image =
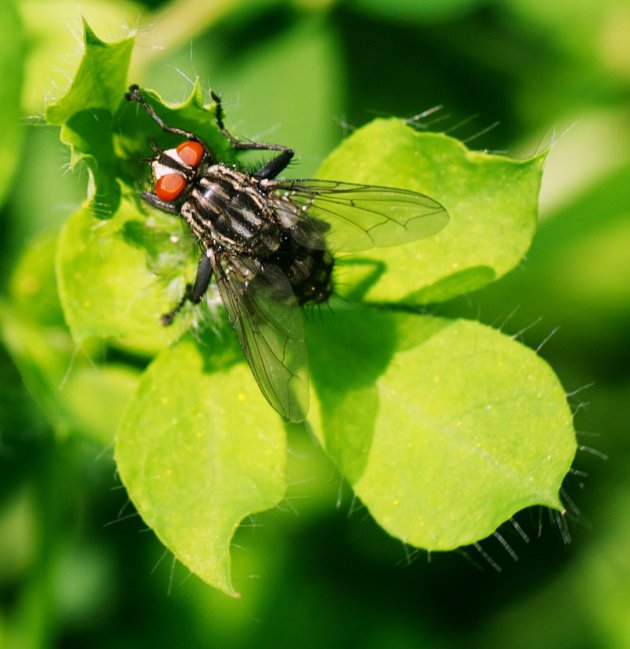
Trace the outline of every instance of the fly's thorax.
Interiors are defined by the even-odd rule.
[[[209,165],[194,181],[188,199],[182,207],[181,213],[197,237],[203,239],[208,238],[223,248],[252,255],[266,256],[272,254],[280,247],[282,236],[281,227],[271,208],[267,194],[262,189],[257,179],[234,168],[221,164]]]

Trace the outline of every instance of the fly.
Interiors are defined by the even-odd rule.
[[[128,101],[137,102],[164,131],[183,138],[178,147],[161,151],[153,144],[154,155],[150,160],[153,173],[153,191],[141,193],[144,200],[151,206],[184,219],[202,250],[194,283],[188,285],[180,301],[160,319],[164,325],[170,324],[186,302],[199,303],[214,276],[229,319],[254,376],[265,398],[276,411],[293,423],[305,420],[309,402],[308,363],[301,306],[325,302],[333,294],[333,250],[341,252],[402,244],[437,233],[448,223],[448,213],[440,204],[428,196],[408,190],[319,179],[288,180],[277,178],[295,155],[292,149],[283,145],[251,142],[235,138],[224,126],[221,99],[212,91],[218,128],[235,151],[258,150],[278,152],[272,159],[250,173],[219,162],[210,147],[197,134],[166,124],[144,97],[137,85],[132,85],[125,96]]]

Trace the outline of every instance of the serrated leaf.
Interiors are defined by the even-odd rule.
[[[372,122],[349,137],[323,162],[318,175],[327,178],[406,188],[425,193],[442,204],[449,211],[450,221],[446,228],[435,236],[402,246],[372,250],[339,265],[339,292],[350,297],[357,296],[352,287],[367,288],[365,297],[377,301],[403,301],[423,304],[442,301],[479,288],[499,278],[519,263],[529,247],[536,229],[537,207],[543,161],[542,156],[523,161],[468,150],[462,143],[444,135],[417,132],[398,119],[381,120]]]
[[[84,20],[84,37],[85,53],[70,88],[64,97],[48,107],[46,111],[46,119],[50,124],[63,125],[77,114],[87,110],[102,110],[112,115],[116,112],[126,89],[127,71],[134,42],[133,38],[125,39],[117,43],[108,44],[99,39]]]
[[[474,322],[364,310],[356,312],[337,313],[311,325],[311,370],[321,407],[318,436],[371,514],[389,533],[414,546],[432,550],[447,550],[481,540],[521,509],[538,504],[560,509],[559,490],[576,450],[571,413],[561,386],[547,364],[530,350],[498,332]]]
[[[84,20],[84,34],[85,52],[73,82],[66,95],[46,109],[46,118],[49,123],[61,126],[60,140],[71,147],[71,162],[74,167],[80,160],[87,165],[91,175],[90,207],[96,217],[111,218],[119,208],[123,189],[129,189],[146,177],[147,166],[138,164],[141,150],[145,157],[150,151],[149,142],[160,144],[173,140],[173,136],[163,132],[138,105],[130,105],[123,99],[127,88],[127,71],[134,41],[133,37],[111,44],[100,41]],[[166,107],[155,93],[146,93],[149,103],[160,103],[160,112],[165,120],[171,120],[175,114],[179,126],[194,129],[220,152],[230,148],[225,138],[219,137],[219,132],[208,111],[203,110],[203,100],[200,85],[196,83],[188,100],[176,108]]]
[[[42,115],[47,105],[68,87],[68,78],[76,69],[81,57],[79,42],[84,16],[93,31],[101,34],[112,33],[124,35],[130,31],[129,26],[136,25],[142,10],[140,5],[131,0],[118,0],[114,3],[100,0],[82,0],[80,6],[72,0],[20,0],[18,8],[29,37],[28,56],[25,61],[25,78],[22,104],[25,114]]]
[[[237,594],[231,582],[230,567],[230,543],[236,528],[244,517],[273,507],[283,498],[285,490],[285,439],[282,421],[263,398],[247,366],[242,361],[234,364],[235,354],[231,337],[224,341],[216,339],[197,344],[191,336],[187,336],[160,354],[145,373],[137,394],[118,430],[115,456],[120,473],[129,495],[143,519],[182,563],[207,583],[231,595]]]
[[[5,1],[0,4],[0,80],[0,127],[2,134],[0,141],[0,205],[4,204],[4,199],[10,187],[15,169],[20,159],[20,146],[22,139],[22,129],[18,124],[20,113],[20,95],[23,73],[23,65],[25,45],[23,31],[13,2]]]
[[[110,217],[118,208],[121,195],[120,187],[116,179],[121,173],[119,169],[119,159],[115,152],[113,139],[114,119],[126,88],[126,76],[134,40],[130,38],[113,44],[107,44],[97,38],[84,21],[84,33],[85,53],[70,89],[65,96],[47,108],[45,117],[49,123],[62,126],[60,139],[71,147],[72,165],[83,159],[92,173],[94,188],[91,199],[94,213],[102,217]]]

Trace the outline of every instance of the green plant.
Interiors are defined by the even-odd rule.
[[[520,509],[537,504],[563,509],[558,492],[576,451],[571,412],[558,380],[543,360],[509,336],[472,320],[439,317],[439,304],[493,282],[520,263],[534,236],[543,156],[521,161],[471,151],[445,135],[418,132],[400,119],[376,120],[347,138],[322,164],[318,176],[416,189],[435,198],[448,208],[452,220],[445,232],[425,241],[339,260],[339,292],[346,301],[335,301],[333,312],[306,319],[313,389],[308,425],[338,468],[382,528],[405,543],[430,550],[448,550],[483,539]],[[147,170],[136,161],[148,152],[148,143],[166,141],[148,117],[123,101],[132,40],[106,45],[85,26],[85,56],[68,94],[47,109],[48,122],[62,126],[61,139],[71,147],[73,164],[82,160],[90,170],[93,186],[90,199],[66,222],[57,242],[55,262],[61,305],[73,338],[99,362],[98,382],[75,381],[77,394],[65,404],[65,417],[89,427],[89,404],[107,402],[116,431],[116,458],[122,481],[142,517],[177,558],[208,583],[234,596],[230,575],[230,545],[235,529],[247,515],[277,506],[285,496],[286,423],[266,404],[247,369],[219,312],[190,310],[171,328],[163,329],[157,321],[192,274],[195,250],[176,219],[140,208],[135,193]],[[203,135],[219,151],[230,156],[197,84],[187,102],[177,108],[167,107],[155,93],[151,95],[167,118]],[[44,279],[50,268],[50,242],[45,253],[22,263],[24,272]],[[137,391],[118,419],[128,385],[138,382]],[[39,393],[52,397],[43,372]],[[111,362],[111,356],[135,359],[136,363]],[[97,340],[106,338],[108,348],[103,354]],[[142,374],[135,366],[150,363]]]

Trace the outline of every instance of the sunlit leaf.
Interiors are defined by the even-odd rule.
[[[121,476],[129,494],[143,519],[183,564],[208,583],[232,595],[236,595],[230,576],[230,544],[237,525],[248,515],[274,507],[284,497],[285,485],[284,468],[286,448],[282,421],[263,398],[245,363],[234,363],[233,343],[217,340],[197,343],[189,335],[160,354],[144,375],[138,392],[117,433],[116,459]],[[205,345],[219,345],[218,350]]]
[[[543,164],[542,156],[523,161],[468,150],[463,144],[445,135],[417,132],[400,120],[376,120],[349,137],[322,164],[319,174],[327,178],[406,188],[424,193],[441,203],[449,211],[450,221],[446,228],[435,236],[402,246],[372,250],[342,262],[338,271],[339,291],[351,296],[360,282],[367,290],[367,299],[423,303],[442,301],[479,288],[499,278],[520,262],[530,245],[536,229],[538,196]]]
[[[364,310],[330,315],[312,325],[312,374],[321,404],[319,437],[370,512],[385,529],[408,544],[432,550],[447,550],[479,540],[489,534],[519,510],[537,504],[562,509],[558,491],[574,457],[576,446],[571,414],[561,385],[546,363],[532,351],[500,333],[474,322]]]
[[[114,44],[107,44],[97,38],[88,25],[84,22],[84,35],[85,53],[72,84],[66,95],[47,107],[46,118],[49,123],[62,126],[60,139],[71,148],[73,165],[82,159],[91,171],[94,182],[94,192],[91,200],[94,212],[106,218],[114,214],[120,202],[120,188],[116,179],[118,162],[113,143],[113,120],[126,87],[126,76],[134,40],[130,38]]]
[[[160,315],[170,309],[180,298],[185,289],[177,264],[185,265],[191,250],[191,243],[176,236],[182,232],[176,221],[168,217],[157,215],[148,222],[129,204],[110,220],[97,221],[87,206],[80,209],[66,222],[58,242],[56,266],[60,297],[67,322],[76,340],[83,341],[92,336],[114,337],[123,339],[125,345],[146,352],[155,351],[181,332],[184,321],[166,329],[158,323]]]

